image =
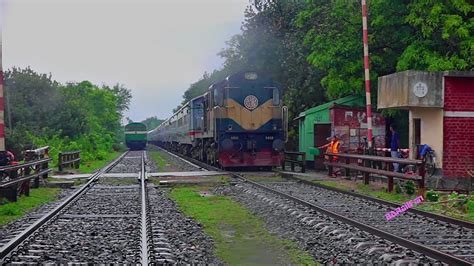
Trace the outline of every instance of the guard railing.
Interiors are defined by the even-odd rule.
[[[295,165],[299,165],[302,173],[305,173],[306,167],[306,156],[305,152],[289,152],[285,151],[284,154],[284,158],[282,164],[282,170],[285,170],[285,165],[287,162],[290,163],[291,167],[291,171],[295,171]]]
[[[45,158],[49,158],[49,146],[45,146],[37,149],[31,150],[26,150],[24,153],[24,158],[26,162]]]
[[[33,188],[38,188],[40,183],[40,178],[46,179],[51,170],[48,165],[51,160],[50,158],[44,158],[26,162],[22,164],[0,167],[0,197],[3,197],[12,202],[16,202],[19,195],[25,195],[29,196],[31,181],[33,181]]]
[[[424,195],[425,191],[425,163],[421,160],[403,159],[368,155],[346,154],[341,154],[325,153],[330,159],[324,163],[328,166],[328,172],[329,176],[333,175],[334,168],[345,168],[345,176],[349,176],[351,170],[362,172],[365,184],[369,184],[370,174],[375,174],[388,177],[388,191],[392,193],[394,184],[393,181],[394,178],[415,181],[418,185],[419,189],[418,191],[420,195]],[[395,172],[379,169],[375,169],[369,166],[378,162],[395,163],[410,165],[414,165],[418,172],[412,174]],[[333,159],[337,156],[337,160]]]
[[[59,171],[63,171],[63,169],[68,167],[78,169],[80,165],[81,158],[80,157],[80,150],[76,151],[60,152],[58,155],[58,169]]]

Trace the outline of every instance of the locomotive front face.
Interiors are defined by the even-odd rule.
[[[285,136],[283,118],[281,95],[281,89],[274,85],[270,79],[261,77],[256,72],[246,72],[231,76],[223,83],[215,87],[213,92],[215,103],[218,107],[215,110],[217,139],[218,139],[219,162],[223,167],[242,166],[275,166],[280,165]]]

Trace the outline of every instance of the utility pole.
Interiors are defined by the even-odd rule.
[[[2,46],[1,21],[0,24],[0,152],[4,152],[5,150],[5,135],[4,114],[4,96],[3,98],[4,90],[4,85],[3,87],[4,80],[2,62]]]
[[[363,33],[363,37],[364,59],[365,79],[366,101],[367,123],[368,147],[370,151],[373,145],[372,140],[372,120],[371,97],[370,81],[369,64],[368,40],[367,9],[366,0],[362,0],[362,11]]]

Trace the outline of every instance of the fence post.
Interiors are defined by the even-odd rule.
[[[39,188],[39,176],[38,176],[34,178],[34,185],[33,187],[35,188]],[[40,166],[39,164],[34,167],[34,172],[37,173],[41,171],[41,164]]]
[[[75,161],[75,168],[78,169],[79,169],[80,165],[80,152],[79,150],[76,155],[76,158],[74,159],[79,159],[76,163]]]
[[[419,174],[421,177],[422,178],[418,181],[419,191],[418,193],[419,195],[424,197],[425,195],[425,176],[426,174],[425,161],[423,160],[420,166],[419,170]]]
[[[328,176],[332,176],[333,174],[333,166],[331,165],[329,165],[332,161],[333,157],[333,156],[329,154],[328,156]]]
[[[59,152],[58,155],[58,171],[62,172],[63,168],[62,163],[62,152]]]
[[[351,169],[347,168],[345,170],[345,176],[348,176],[346,177],[350,176],[350,170]],[[350,164],[350,158],[345,158],[345,162],[346,164]]]
[[[393,190],[394,183],[393,182],[393,178],[394,177],[390,176],[388,178],[388,192],[392,192]]]
[[[44,170],[48,169],[49,167],[49,162],[47,161],[41,164],[41,169]],[[43,174],[42,178],[45,179],[49,178],[48,177],[48,173],[44,173],[46,174]]]
[[[282,162],[282,166],[281,164],[282,167],[282,170],[285,171],[285,166],[286,160],[285,162],[286,158],[286,153],[285,152],[283,153],[284,155]]]

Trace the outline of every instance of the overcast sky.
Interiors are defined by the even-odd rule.
[[[112,85],[118,82],[132,90],[133,98],[130,110],[126,115],[135,120],[141,120],[151,116],[166,118],[171,114],[171,110],[181,102],[183,92],[205,72],[221,67],[223,60],[216,55],[225,45],[225,41],[239,32],[248,0],[3,0],[2,12],[3,68],[31,66],[35,71],[42,73],[51,73],[54,79],[61,82],[89,80],[99,85],[103,83]]]

